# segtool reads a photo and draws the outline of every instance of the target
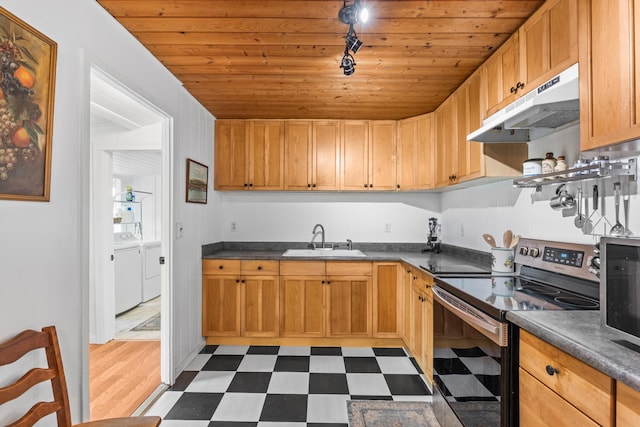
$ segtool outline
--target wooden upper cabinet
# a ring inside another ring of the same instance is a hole
[[[429,189],[433,187],[433,167],[434,153],[433,126],[433,113],[399,121],[397,129],[398,134],[397,141],[397,171],[399,190]]]
[[[269,121],[254,121],[250,122],[249,167],[249,187],[253,189],[272,190],[282,190],[284,183],[284,121],[276,120]]]
[[[466,135],[481,127],[484,118],[485,104],[485,100],[483,94],[483,82],[481,72],[476,72],[469,77],[465,83],[466,87],[467,115],[465,141]],[[482,160],[484,148],[483,144],[478,142],[467,142],[467,146],[468,162],[465,176],[469,178],[477,177],[482,175],[484,162]]]
[[[380,121],[370,121],[369,140],[369,190],[392,190],[397,189],[396,158],[396,121]]]
[[[249,182],[248,164],[249,166],[248,150],[249,123],[244,120],[216,120],[215,129],[214,152],[215,152],[214,187],[217,190],[241,190],[248,187]]]
[[[341,186],[342,190],[364,190],[368,188],[369,171],[368,167],[369,145],[369,121],[359,121],[349,120],[342,123],[342,139],[341,162],[342,169]]]
[[[487,110],[485,116],[489,116],[502,108],[514,100],[522,90],[527,90],[520,78],[520,62],[519,39],[518,31],[500,46],[500,48],[482,65],[482,69],[485,74],[487,105]]]
[[[580,22],[586,22],[580,28],[580,96],[581,150],[592,150],[621,142],[640,138],[640,57],[640,0],[586,0],[579,3]]]
[[[578,0],[548,0],[519,28],[521,81],[525,84],[523,94],[544,83],[561,71],[578,62]]]
[[[455,182],[455,168],[457,165],[453,162],[457,157],[457,143],[456,136],[457,132],[456,119],[456,98],[450,95],[440,106],[436,111],[436,130],[435,181],[436,187],[442,187],[450,185]]]
[[[312,140],[312,121],[287,121],[285,125],[285,182],[284,186],[285,190],[305,190],[310,189],[311,184]]]
[[[341,138],[340,129],[340,121],[336,120],[329,121],[314,121],[312,129],[312,142],[313,140],[311,181],[312,189],[321,190],[335,190],[340,188],[340,142]]]

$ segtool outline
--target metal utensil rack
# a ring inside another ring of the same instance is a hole
[[[573,168],[561,171],[529,176],[525,176],[514,179],[513,186],[520,188],[535,188],[537,192],[542,191],[542,186],[593,179],[627,176],[629,180],[635,181],[637,176],[637,163],[635,158],[624,161],[609,162],[600,167],[593,165],[577,168]]]

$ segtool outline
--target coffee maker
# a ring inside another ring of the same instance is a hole
[[[441,239],[440,241],[441,226],[438,222],[437,218],[431,217],[428,224],[429,229],[429,233],[428,237],[427,246],[422,252],[440,252],[440,247]]]

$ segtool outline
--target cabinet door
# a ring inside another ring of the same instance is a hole
[[[317,190],[336,190],[340,189],[340,121],[314,121],[313,126],[313,154],[312,177],[312,187]]]
[[[376,190],[393,190],[397,189],[396,163],[396,121],[371,121],[370,126],[369,161],[369,189]]]
[[[250,124],[251,132],[250,151],[249,155],[250,163],[250,174],[249,187],[252,189],[271,190],[282,190],[284,183],[284,121],[252,121]]]
[[[406,346],[411,352],[413,338],[412,333],[413,324],[412,323],[412,307],[413,301],[412,297],[413,293],[413,276],[412,267],[407,264],[403,264],[402,302],[402,312],[403,314],[402,318],[403,324],[403,338]]]
[[[484,106],[482,93],[483,83],[481,73],[476,72],[466,81],[467,89],[467,121],[466,135],[482,126],[483,114],[485,110]],[[468,160],[467,170],[465,175],[469,178],[474,178],[482,175],[484,163],[483,158],[483,144],[478,142],[467,142]]]
[[[281,314],[280,337],[325,337],[324,299],[325,277],[286,276],[281,278],[280,296],[281,302],[280,306]]]
[[[455,97],[448,97],[440,106],[436,112],[436,160],[435,164],[436,176],[436,187],[442,187],[454,183],[455,174],[453,161],[456,157],[456,148],[455,133],[456,129],[455,120],[455,111],[454,107],[455,101]]]
[[[424,326],[425,314],[424,293],[415,282],[412,287],[411,303],[412,327],[412,340],[410,348],[412,354],[420,366],[424,366],[424,341],[425,333]]]
[[[577,0],[548,0],[535,13],[519,30],[520,51],[522,80],[525,84],[526,92],[542,84],[555,75],[574,63],[578,62],[578,23]]]
[[[416,122],[416,139],[415,156],[417,160],[415,175],[415,188],[420,189],[426,189],[433,188],[434,184],[434,170],[435,152],[434,129],[434,114],[427,114],[419,117]]]
[[[371,337],[372,330],[371,325],[371,291],[372,283],[371,278],[366,276],[356,277],[330,276],[327,280],[327,336],[336,337]]]
[[[240,336],[240,306],[241,300],[239,278],[230,276],[223,276],[203,275],[203,282],[202,332],[203,336]]]
[[[215,189],[226,190],[232,190],[247,189],[249,184],[248,163],[248,148],[249,144],[248,131],[248,122],[244,120],[217,120],[215,124],[215,154],[214,183]]]
[[[369,150],[369,126],[368,121],[343,121],[342,126],[342,139],[341,162],[342,169],[341,186],[342,190],[366,190],[369,186],[369,168],[368,164]]]
[[[580,53],[580,72],[581,80],[586,79],[586,84],[581,84],[580,98],[581,122],[581,150],[589,150],[640,137],[640,100],[640,73],[638,69],[640,58],[640,38],[638,34],[640,27],[639,1],[619,0],[591,0],[580,3],[581,22],[587,23],[580,27],[581,34]]]
[[[456,172],[456,181],[462,180],[467,176],[469,168],[469,156],[468,143],[466,138],[468,125],[468,110],[467,106],[469,89],[467,84],[463,83],[453,95],[456,98],[454,103],[456,111],[455,115],[456,117],[455,123],[456,127],[455,134],[455,151],[454,168]]]
[[[418,122],[415,118],[398,121],[398,128],[397,151],[398,158],[397,167],[398,183],[400,186],[400,190],[410,190],[416,188],[418,165],[423,166],[425,163],[420,163],[416,155],[417,151],[418,139],[417,126]]]
[[[483,64],[483,68],[487,90],[487,110],[485,117],[494,113],[515,99],[518,91],[525,90],[527,88],[516,90],[517,82],[524,83],[520,81],[519,60],[519,39],[517,31]]]
[[[261,277],[249,276],[243,279],[242,288],[242,335],[248,337],[278,337],[279,331],[279,288],[278,277]]]
[[[311,189],[311,173],[310,175],[312,160],[312,122],[308,121],[287,121],[285,127],[285,182],[284,186],[285,190],[306,190]]]
[[[632,427],[640,425],[640,392],[633,389],[618,381],[616,384],[616,427]]]
[[[399,338],[402,334],[402,275],[403,271],[402,266],[398,263],[374,263],[373,292],[373,338]]]

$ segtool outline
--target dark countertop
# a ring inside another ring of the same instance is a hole
[[[421,266],[432,267],[441,266],[470,265],[490,272],[490,254],[451,246],[443,246],[442,252],[421,252],[425,245],[407,244],[354,244],[352,248],[361,250],[367,257],[284,257],[283,253],[290,248],[305,248],[305,244],[276,242],[264,243],[231,243],[226,242],[203,246],[202,259],[254,259],[277,260],[301,260],[364,261],[403,261],[417,268]],[[439,271],[430,270],[434,275]]]
[[[626,342],[626,346],[619,343],[623,340],[620,335],[607,331],[601,326],[600,311],[528,311],[524,312],[512,311],[507,314],[507,320],[517,325],[543,340],[549,343],[615,379],[635,389],[640,392],[640,347]]]

